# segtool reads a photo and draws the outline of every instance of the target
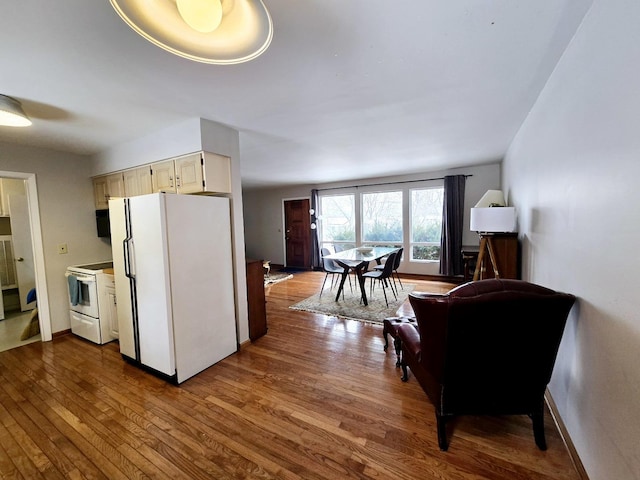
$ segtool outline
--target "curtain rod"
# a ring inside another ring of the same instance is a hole
[[[368,184],[354,185],[330,188],[316,189],[318,192],[323,191],[341,189],[354,188],[374,186],[392,185],[396,184],[411,183],[429,181],[440,180],[444,180],[445,177],[438,177],[434,178],[421,179],[413,180],[409,180],[394,182],[388,182]],[[472,177],[472,173],[464,176],[465,178]]]

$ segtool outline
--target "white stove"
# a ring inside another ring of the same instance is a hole
[[[104,273],[105,270],[113,268],[113,261],[104,261],[100,262],[82,265],[72,266],[67,267],[67,271],[72,271],[83,274],[87,274],[87,275],[99,273]]]
[[[107,273],[107,269],[113,269],[113,264],[111,260],[83,265],[69,266],[65,274],[68,284],[71,332],[98,344],[103,344],[118,338],[118,327],[112,314],[115,309],[111,305],[115,300],[115,289],[113,273]]]

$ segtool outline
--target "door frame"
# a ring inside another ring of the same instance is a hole
[[[42,341],[52,341],[52,332],[50,316],[50,311],[45,270],[44,253],[38,198],[36,179],[36,175],[32,173],[27,173],[4,171],[0,171],[0,177],[25,180],[25,186],[28,205],[29,217],[29,222],[31,230],[31,247],[33,251],[38,314]]]
[[[287,259],[286,232],[285,206],[285,202],[289,201],[302,200],[308,199],[311,206],[311,196],[300,196],[302,197],[297,197],[283,198],[282,201],[281,208],[282,212],[281,219],[282,229],[281,227],[282,236],[283,258],[283,263],[284,267],[287,267]]]

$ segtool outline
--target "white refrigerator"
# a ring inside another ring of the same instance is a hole
[[[124,358],[173,382],[180,383],[237,351],[237,345],[229,199],[220,197],[167,194],[160,193],[109,200],[109,209],[119,332],[120,351]]]

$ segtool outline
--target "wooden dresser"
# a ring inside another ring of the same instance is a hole
[[[519,245],[517,233],[508,233],[504,234],[495,234],[491,235],[491,239],[496,259],[497,266],[500,274],[500,278],[507,279],[518,279],[520,275],[519,260]],[[495,278],[494,270],[492,266],[491,260],[488,252],[486,252],[481,261],[479,279]]]
[[[267,333],[266,305],[264,283],[263,260],[246,259],[246,265],[247,287],[248,309],[249,333],[249,337],[252,342]]]

